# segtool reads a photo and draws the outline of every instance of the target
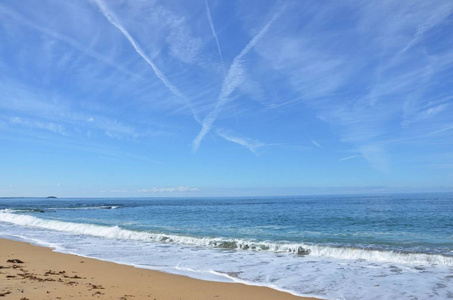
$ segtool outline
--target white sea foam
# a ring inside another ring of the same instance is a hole
[[[196,237],[139,231],[124,229],[117,226],[108,226],[43,219],[32,216],[12,213],[10,210],[0,210],[0,222],[4,222],[22,226],[65,232],[75,234],[92,236],[111,239],[131,240],[149,242],[171,243],[196,246],[229,249],[252,251],[267,251],[279,253],[283,252],[316,257],[321,257],[350,260],[359,260],[394,263],[411,264],[435,264],[449,266],[453,266],[453,257],[433,254],[415,253],[403,253],[391,251],[372,250],[355,248],[341,247],[337,247],[299,243],[290,243],[234,239],[203,237]]]
[[[11,213],[25,213],[29,212],[31,213],[36,212],[40,213],[44,212],[44,210],[35,208],[24,208],[22,209],[6,209],[0,210],[0,212]]]

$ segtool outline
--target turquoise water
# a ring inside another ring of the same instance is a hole
[[[101,199],[40,199],[36,198],[0,199],[0,234],[5,237],[25,239],[38,244],[49,245],[60,251],[72,253],[211,280],[236,281],[268,286],[302,295],[312,295],[335,299],[380,299],[391,298],[422,299],[433,298],[444,299],[453,296],[453,194],[395,194],[391,195],[318,196],[255,198],[201,198]]]

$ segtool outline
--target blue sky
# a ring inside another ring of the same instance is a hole
[[[4,1],[0,1],[0,196],[80,196],[111,197],[267,195],[403,191],[440,191],[453,189],[453,1],[269,1],[265,0],[235,1],[206,0],[130,1],[83,0],[77,1]]]

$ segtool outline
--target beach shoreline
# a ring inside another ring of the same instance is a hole
[[[68,254],[56,252],[49,248],[33,245],[25,242],[1,238],[0,243],[0,295],[8,299],[65,299],[69,298],[84,299],[90,298],[99,299],[154,299],[158,300],[173,299],[254,299],[269,300],[274,299],[291,300],[316,299],[298,296],[266,287],[255,286],[238,283],[217,282],[207,281],[152,270],[136,268],[131,266]]]

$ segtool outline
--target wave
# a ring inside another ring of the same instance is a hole
[[[0,212],[12,213],[16,213],[20,212],[25,213],[44,213],[45,211],[45,210],[37,208],[18,208],[14,209],[6,209],[0,210]]]
[[[6,209],[0,210],[0,212],[13,213],[45,213],[46,211],[65,210],[87,210],[108,209],[117,209],[121,207],[122,206],[116,205],[103,205],[101,206],[91,206],[69,207],[61,207],[39,208],[22,208]]]
[[[226,249],[252,251],[266,251],[278,253],[290,253],[302,256],[309,255],[315,257],[321,257],[350,260],[360,260],[392,263],[415,264],[436,264],[440,265],[453,266],[453,257],[436,254],[414,253],[404,253],[395,251],[360,249],[362,248],[340,247],[300,243],[291,243],[220,238],[202,237],[196,237],[139,231],[124,229],[117,226],[105,226],[90,224],[41,219],[33,216],[16,214],[11,213],[5,210],[0,210],[0,222],[4,222],[34,228],[38,228],[111,239],[119,239],[152,242],[170,243]]]
[[[49,210],[87,210],[106,209],[117,209],[121,207],[122,206],[114,205],[104,205],[100,206],[90,206],[72,207],[59,207],[49,208]]]

